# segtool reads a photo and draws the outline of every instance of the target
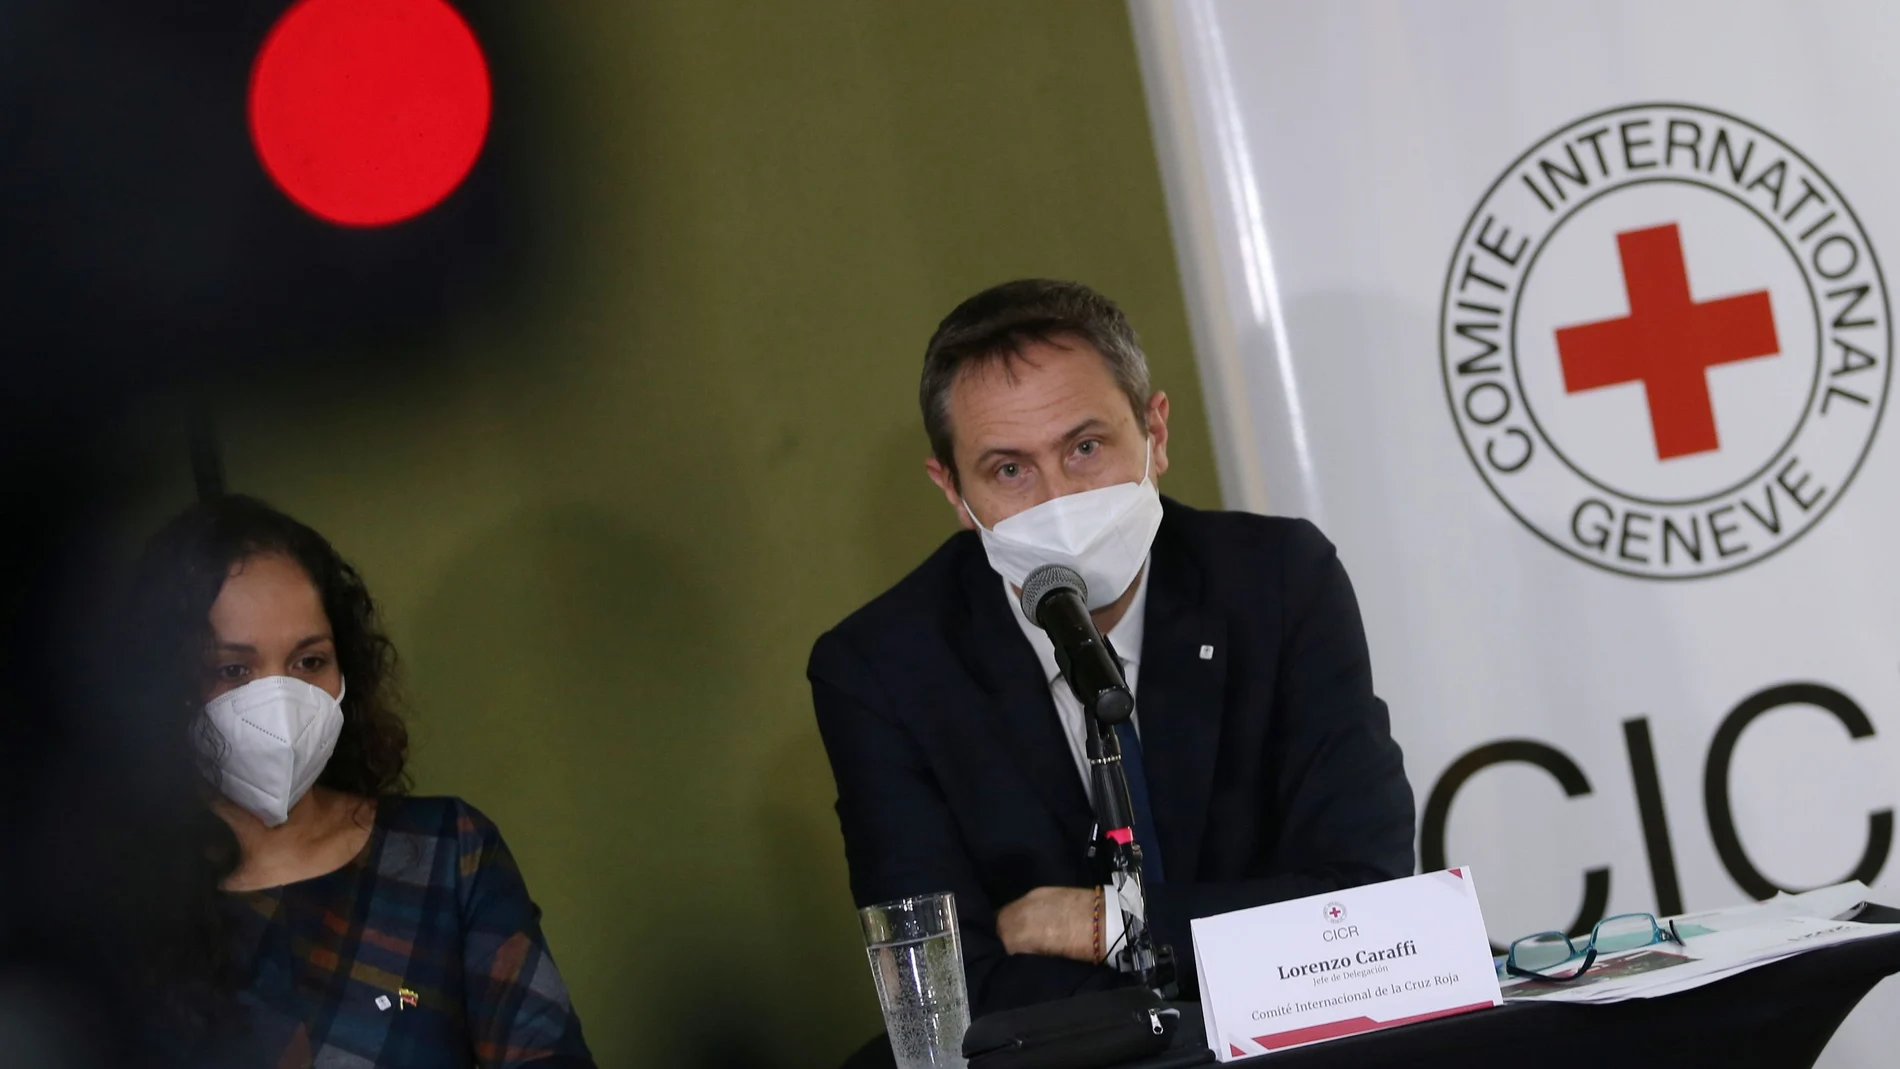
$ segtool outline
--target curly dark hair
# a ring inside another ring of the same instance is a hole
[[[155,652],[170,664],[161,669],[181,715],[197,738],[210,739],[203,709],[202,657],[213,641],[208,614],[233,568],[255,557],[280,555],[298,564],[314,584],[331,627],[339,669],[348,686],[341,704],[344,722],[333,753],[317,782],[325,787],[370,798],[399,797],[411,786],[406,772],[408,737],[396,696],[396,650],[383,631],[374,603],[359,573],[318,532],[256,498],[230,494],[190,506],[151,537],[135,567],[133,585],[141,611],[136,614],[146,634],[167,647]],[[215,784],[215,757],[207,753],[205,770]]]
[[[334,751],[317,782],[331,789],[377,799],[403,796],[411,785],[406,772],[408,737],[396,695],[396,655],[361,576],[318,532],[253,497],[229,495],[193,504],[151,536],[133,567],[116,622],[123,639],[113,647],[126,655],[115,665],[126,681],[118,685],[128,711],[173,726],[177,739],[189,739],[207,801],[218,780],[216,738],[205,715],[204,655],[214,640],[208,615],[233,567],[260,556],[279,555],[298,564],[316,587],[331,628],[339,668],[348,686],[341,704],[344,722]],[[236,983],[229,955],[223,883],[242,861],[234,834],[207,806],[171,827],[170,847],[186,851],[169,874],[168,895],[190,920],[179,929],[153,937],[165,945],[139,948],[143,971],[160,962],[149,982],[159,996],[160,1028],[188,1042],[234,1011],[229,996]]]

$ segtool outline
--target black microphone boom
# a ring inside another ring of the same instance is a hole
[[[1022,583],[1021,604],[1023,612],[1048,634],[1054,645],[1058,665],[1085,712],[1086,745],[1092,801],[1101,835],[1107,844],[1124,920],[1124,937],[1110,958],[1117,968],[1139,976],[1143,984],[1170,1000],[1179,992],[1172,947],[1156,944],[1149,926],[1141,877],[1141,845],[1135,841],[1133,807],[1119,739],[1112,727],[1132,718],[1136,706],[1119,661],[1088,613],[1086,583],[1076,571],[1059,565],[1046,565],[1033,570]]]
[[[1081,576],[1071,568],[1052,564],[1037,568],[1026,577],[1020,598],[1023,612],[1049,635],[1055,649],[1057,664],[1084,710],[1105,724],[1117,724],[1130,719],[1136,707],[1116,657],[1094,623],[1086,604],[1087,588]]]

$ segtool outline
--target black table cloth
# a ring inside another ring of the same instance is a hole
[[[1892,934],[1824,948],[1744,972],[1684,993],[1603,1005],[1523,1003],[1301,1047],[1231,1064],[1277,1069],[1375,1069],[1386,1066],[1428,1069],[1523,1065],[1526,1069],[1595,1069],[1608,1064],[1624,1069],[1731,1069],[1753,1067],[1797,1069],[1812,1066],[1843,1019],[1878,982],[1900,970],[1900,930]],[[1165,1069],[1213,1059],[1205,1049],[1197,1004],[1185,1004],[1175,1051],[1127,1069]],[[887,1042],[881,1035],[846,1062],[846,1069],[881,1069],[895,1064]],[[1900,1064],[1900,1022],[1895,1023],[1896,1064]]]

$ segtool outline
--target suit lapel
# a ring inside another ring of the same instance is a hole
[[[1150,556],[1151,573],[1137,693],[1137,708],[1154,814],[1167,872],[1179,879],[1192,879],[1197,871],[1219,745],[1226,667],[1230,659],[1224,619],[1205,606],[1206,577],[1181,531],[1184,509],[1170,500]]]
[[[961,639],[961,655],[972,674],[992,697],[984,712],[1006,750],[1067,833],[1073,834],[1079,856],[1092,821],[1092,810],[1036,654],[1012,617],[1001,578],[990,568],[980,549],[966,554],[961,576],[967,619],[951,631]]]

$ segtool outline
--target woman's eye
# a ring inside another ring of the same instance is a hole
[[[328,665],[329,661],[326,656],[313,654],[301,658],[297,663],[297,667],[302,671],[312,673],[320,671]]]
[[[217,667],[216,672],[217,678],[223,681],[233,681],[243,678],[248,671],[245,665],[237,664],[227,664]]]

